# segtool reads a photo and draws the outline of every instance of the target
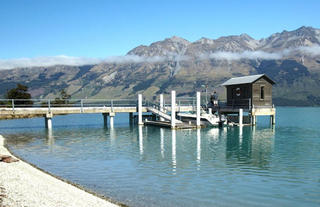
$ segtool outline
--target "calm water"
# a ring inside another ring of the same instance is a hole
[[[132,206],[250,206],[320,206],[320,108],[277,108],[277,123],[274,129],[270,128],[268,119],[259,118],[257,127],[232,127],[220,129],[214,128],[209,128],[198,130],[179,130],[175,131],[154,127],[129,127],[127,114],[117,115],[114,129],[103,129],[102,115],[78,115],[58,116],[53,119],[53,132],[48,134],[44,128],[44,120],[39,118],[23,120],[0,121],[0,133],[6,137],[11,150],[28,161],[54,174],[72,181],[113,199]]]

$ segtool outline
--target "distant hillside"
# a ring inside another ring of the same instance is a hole
[[[265,39],[256,40],[245,34],[234,36],[221,37],[217,39],[202,38],[195,42],[191,42],[176,36],[161,41],[155,42],[148,46],[139,46],[128,52],[127,56],[138,57],[146,61],[106,63],[96,65],[76,66],[60,66],[23,68],[8,70],[0,70],[0,95],[4,95],[7,90],[19,83],[29,85],[33,97],[55,97],[61,89],[65,89],[75,98],[126,98],[135,97],[138,93],[142,93],[149,98],[161,93],[169,94],[170,90],[175,89],[178,95],[194,95],[195,91],[204,89],[203,85],[208,85],[210,91],[217,89],[222,98],[225,90],[219,84],[231,77],[261,73],[265,73],[277,83],[274,87],[273,95],[275,105],[320,105],[320,30],[310,27],[302,27],[293,31],[284,31],[280,33],[276,33]]]

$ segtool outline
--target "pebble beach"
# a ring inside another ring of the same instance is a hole
[[[85,191],[75,186],[54,177],[44,172],[21,160],[10,163],[0,162],[0,207],[75,207],[114,207],[119,206]],[[5,146],[5,138],[0,135],[0,155],[9,155],[15,158],[7,149]]]

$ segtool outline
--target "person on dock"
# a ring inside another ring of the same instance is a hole
[[[211,95],[210,100],[211,104],[216,107],[217,105],[218,107],[218,96],[215,90],[214,93]]]

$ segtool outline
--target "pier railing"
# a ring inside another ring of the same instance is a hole
[[[218,106],[221,108],[231,108],[235,109],[240,108],[247,109],[251,109],[252,105],[251,107],[251,100],[250,98],[248,99],[233,99],[226,101],[228,100],[219,100],[218,102]]]
[[[54,107],[133,107],[137,105],[137,100],[133,99],[0,99],[0,107],[3,108],[19,108],[30,107],[34,108],[43,107],[49,107],[47,108]],[[146,104],[146,100],[145,103],[143,104]]]
[[[80,108],[87,107],[136,107],[138,102],[137,99],[0,99],[0,108],[40,108],[44,107],[48,108],[55,107],[82,107]],[[177,106],[195,106],[196,102],[194,98],[190,97],[180,97],[176,99]],[[159,105],[159,103],[147,100],[143,100],[142,105],[147,107],[150,106],[154,106]],[[164,100],[164,107],[171,107],[171,102]]]
[[[192,97],[177,97],[176,100],[176,105],[179,106],[195,106],[196,104],[196,98]],[[171,100],[164,100],[164,107],[171,107]]]

